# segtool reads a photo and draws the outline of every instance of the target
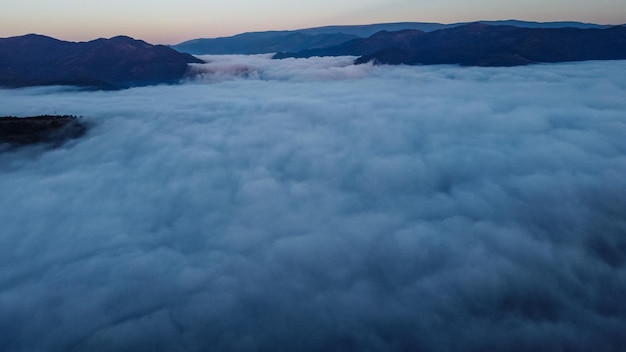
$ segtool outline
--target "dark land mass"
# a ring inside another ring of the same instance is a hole
[[[8,144],[11,146],[16,147],[33,144],[49,144],[53,146],[57,146],[70,139],[78,138],[82,136],[86,133],[87,129],[86,125],[78,117],[69,115],[56,116],[44,115],[43,116],[27,117],[0,117],[0,144]]]
[[[409,47],[391,47],[365,55],[356,60],[357,64],[372,61],[376,64],[456,64],[472,66],[514,66],[538,63],[550,63],[595,60],[613,60],[626,59],[626,27],[618,26],[606,29],[548,28],[520,28],[509,26],[491,26],[478,23],[427,33],[416,40],[416,44]]]
[[[474,23],[428,32],[409,30],[394,32],[380,32],[368,38],[354,40],[332,47],[303,51],[296,53],[279,53],[274,58],[348,55],[361,56],[355,63],[366,63],[372,61],[376,64],[456,64],[472,66],[513,66],[544,62],[549,63],[573,61],[626,59],[626,26],[616,26],[604,29],[594,28],[531,28],[499,25],[495,26],[482,23]]]
[[[180,53],[166,46],[149,44],[145,42],[122,36],[106,39],[99,39],[87,42],[67,42],[44,36],[31,34],[24,36],[0,39],[0,86],[13,87],[52,85],[70,85],[103,89],[114,89],[164,83],[176,83],[187,73],[189,63],[201,63],[202,61],[188,54]]]
[[[318,49],[338,45],[353,39],[366,38],[382,31],[392,32],[411,29],[427,32],[464,25],[468,23],[456,23],[450,24],[419,22],[400,22],[398,23],[388,23],[361,25],[348,25],[328,26],[295,30],[255,32],[244,33],[228,37],[195,39],[171,46],[176,50],[197,55],[212,54],[257,54],[287,52],[293,53],[305,50]],[[612,26],[575,22],[535,22],[512,20],[502,21],[481,21],[481,23],[492,25],[506,25],[524,28],[607,28]]]
[[[420,44],[419,40],[426,32],[418,30],[403,30],[394,32],[383,31],[379,32],[367,38],[362,38],[356,39],[337,45],[324,48],[317,48],[304,50],[294,53],[284,52],[278,53],[273,56],[274,59],[292,58],[305,58],[317,56],[358,56],[367,55],[390,48],[411,48]]]

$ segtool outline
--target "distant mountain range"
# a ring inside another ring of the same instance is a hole
[[[516,21],[497,21],[465,24],[407,23],[377,24],[361,26],[333,26],[290,31],[247,33],[232,37],[189,41],[173,47],[149,44],[143,41],[123,36],[86,42],[68,42],[34,34],[9,38],[0,38],[0,87],[19,87],[45,85],[69,85],[107,89],[115,89],[153,84],[179,82],[188,72],[189,64],[204,62],[190,54],[249,54],[279,52],[274,58],[351,55],[360,57],[354,63],[373,62],[379,64],[453,64],[487,66],[511,66],[542,62],[626,59],[626,27],[597,25],[574,22],[553,22],[543,23]]]
[[[245,33],[231,37],[210,39],[196,39],[172,46],[172,48],[178,51],[197,55],[214,54],[212,55],[234,54],[241,54],[248,55],[253,54],[274,53],[286,51],[298,51],[313,48],[321,48],[340,44],[353,39],[362,38],[356,35],[343,33],[329,33],[309,34],[297,31],[286,31],[284,32],[271,32]]]
[[[324,48],[309,49],[294,53],[278,53],[273,57],[278,59],[291,57],[302,58],[316,56],[340,56],[344,55],[361,56],[355,63],[373,62],[379,64],[455,64],[479,66],[512,66],[543,62],[626,59],[626,27],[620,26],[606,28],[540,27],[519,27],[504,25],[490,25],[483,23],[473,23],[427,32],[416,30],[406,30],[391,32],[383,31],[366,38],[355,39],[341,44]]]
[[[450,24],[415,22],[343,26],[330,26],[287,31],[273,31],[244,33],[229,37],[195,39],[171,46],[176,50],[196,55],[213,54],[257,54],[287,52],[298,52],[304,50],[318,49],[341,44],[350,40],[369,37],[382,31],[418,30],[424,32],[430,32],[442,29],[451,28],[469,24],[465,22]],[[513,26],[523,28],[574,28],[587,29],[592,28],[599,29],[608,28],[613,26],[574,22],[535,22],[511,20],[503,21],[479,21],[482,23],[494,26]]]
[[[372,61],[376,64],[457,64],[471,66],[513,66],[537,63],[550,63],[593,60],[611,60],[626,59],[626,26],[617,26],[605,29],[553,28],[522,28],[510,26],[492,26],[480,23],[475,23],[427,33],[418,31],[384,32],[359,41],[361,48],[371,49],[369,53],[355,52],[351,55],[363,55],[354,62],[358,64]],[[341,55],[346,55],[347,44],[334,49]],[[380,43],[387,43],[385,48],[381,48]]]
[[[181,79],[188,69],[188,63],[199,63],[203,61],[188,54],[184,54],[162,45],[152,45],[142,41],[122,36],[106,39],[99,39],[87,42],[67,42],[44,36],[31,34],[23,36],[0,39],[0,86],[15,87],[46,85],[70,85],[101,88],[121,88],[161,83],[173,83]]]

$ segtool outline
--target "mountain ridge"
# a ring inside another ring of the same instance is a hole
[[[355,35],[339,33],[333,33],[307,34],[296,31],[273,31],[269,32],[249,33],[239,34],[231,37],[206,39],[194,39],[171,47],[180,52],[201,55],[211,54],[215,55],[226,54],[241,54],[245,55],[254,54],[272,53],[276,52],[298,50],[304,50],[309,48],[322,47],[339,44],[359,37]]]
[[[69,42],[37,34],[29,34],[24,36],[0,38],[0,86],[11,87],[50,85],[71,85],[104,89],[113,89],[163,83],[173,83],[181,79],[187,70],[189,63],[199,63],[203,61],[188,54],[180,53],[166,46],[149,44],[144,41],[125,36],[118,36],[107,39],[101,38],[86,42]]]
[[[317,27],[293,30],[284,30],[241,33],[233,36],[213,38],[196,38],[174,45],[169,46],[179,51],[196,55],[217,54],[259,54],[283,52],[294,52],[315,48],[311,46],[304,48],[300,45],[291,45],[286,38],[291,34],[299,33],[305,35],[311,40],[316,40],[312,37],[323,35],[328,35],[330,40],[323,45],[317,45],[318,48],[341,44],[340,37],[333,38],[329,36],[340,34],[346,36],[353,36],[344,41],[368,37],[383,30],[392,31],[411,29],[427,32],[469,24],[474,22],[463,22],[447,24],[428,22],[396,22],[394,23],[385,23],[358,25],[341,25]],[[493,25],[512,25],[517,27],[536,28],[560,28],[564,27],[583,28],[608,28],[613,26],[572,21],[538,22],[515,20],[481,21],[477,22]],[[265,46],[258,44],[264,41],[272,44]],[[249,46],[252,42],[256,46],[252,51]],[[274,50],[279,46],[283,50]]]
[[[425,64],[456,64],[468,66],[516,66],[537,63],[551,63],[596,60],[626,60],[626,26],[616,26],[604,29],[592,28],[522,28],[510,26],[492,26],[481,23],[476,23],[424,34],[415,40],[411,46],[399,47],[391,47],[362,56],[354,62],[358,64],[369,62],[377,64],[406,64],[410,65]]]
[[[607,28],[581,28],[567,27],[547,28],[519,27],[503,25],[491,25],[479,22],[427,32],[410,30],[391,32],[383,31],[367,38],[355,39],[339,45],[290,53],[276,53],[274,59],[295,58],[306,58],[314,56],[361,56],[355,62],[359,64],[372,61],[376,64],[455,64],[477,66],[512,66],[543,62],[626,59],[626,27],[618,26]]]

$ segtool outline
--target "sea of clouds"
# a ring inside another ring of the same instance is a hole
[[[87,135],[50,151],[38,146],[15,150],[0,147],[0,351],[620,351],[626,342],[626,61],[571,63],[509,68],[473,68],[450,66],[399,67],[351,66],[352,58],[272,59],[262,56],[205,57],[210,63],[193,67],[198,76],[180,85],[97,92],[55,87],[0,90],[0,114],[25,116],[56,113],[81,115],[90,128]]]

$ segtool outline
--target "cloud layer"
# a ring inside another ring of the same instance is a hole
[[[87,92],[55,88],[3,90],[0,95],[2,115],[32,115],[57,112],[81,115],[93,126],[86,137],[49,152],[34,148],[0,153],[0,349],[10,351],[202,351],[448,351],[457,350],[616,351],[626,344],[626,177],[626,61],[529,66],[520,68],[398,67],[351,66],[349,58],[269,61],[268,56],[213,58],[198,79],[179,86],[146,87],[116,92]]]

